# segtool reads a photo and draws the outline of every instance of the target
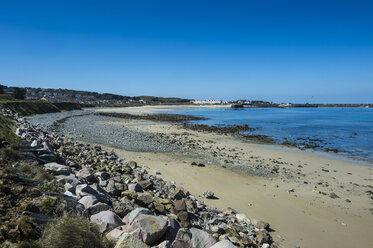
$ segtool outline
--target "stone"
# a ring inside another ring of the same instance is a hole
[[[124,197],[128,198],[128,199],[132,200],[137,198],[137,193],[134,191],[130,190],[126,190],[122,192],[121,191],[121,196]]]
[[[91,195],[87,195],[83,197],[78,201],[78,202],[82,204],[83,204],[86,209],[90,207],[99,202],[95,196]]]
[[[89,182],[93,182],[95,179],[95,177],[93,173],[89,168],[86,167],[82,169],[77,172],[76,175],[77,177],[82,178],[87,181]]]
[[[51,153],[48,153],[40,155],[39,154],[38,158],[43,161],[46,162],[50,162],[48,163],[55,162],[56,162],[57,158],[55,154]]]
[[[180,211],[177,215],[177,216],[180,220],[181,221],[188,221],[189,218],[188,213],[189,212],[184,211]]]
[[[270,241],[270,237],[267,231],[263,230],[261,230],[257,232],[256,237],[257,242],[260,244],[268,243]]]
[[[147,180],[142,180],[137,183],[141,186],[141,188],[144,190],[149,190],[153,188],[153,185],[151,181]]]
[[[165,240],[170,240],[168,241],[172,242],[174,241],[179,229],[181,228],[179,222],[172,218],[168,218],[168,223],[165,235]]]
[[[153,197],[151,195],[144,193],[139,193],[135,202],[138,204],[143,207],[147,207],[149,204],[153,202]]]
[[[88,185],[86,184],[81,184],[77,185],[75,190],[78,198],[79,199],[85,196],[90,195],[97,196],[98,194],[98,192]]]
[[[113,242],[117,242],[124,233],[126,233],[126,229],[125,227],[127,226],[123,225],[121,226],[119,226],[115,228],[106,234],[105,236],[108,240]]]
[[[18,136],[22,136],[22,134],[26,133],[26,130],[21,128],[17,128],[16,131],[16,135]]]
[[[95,173],[96,176],[100,178],[102,179],[100,180],[106,180],[110,179],[110,174],[106,172],[99,172]]]
[[[33,148],[39,147],[38,146],[38,141],[37,140],[33,140],[33,141],[30,146]]]
[[[330,199],[331,198],[334,199],[340,198],[338,195],[333,192],[329,194]]]
[[[216,239],[211,235],[205,231],[195,228],[191,228],[190,231],[192,235],[192,241],[193,247],[210,247],[216,243]]]
[[[250,221],[245,214],[241,213],[237,214],[236,215],[236,219],[240,222],[244,222],[248,224],[250,223]]]
[[[111,208],[108,204],[100,202],[98,203],[97,203],[87,208],[88,213],[89,215],[93,215],[106,210],[110,210]]]
[[[116,212],[118,216],[122,218],[124,217],[133,210],[134,210],[134,204],[129,200],[125,198],[124,198],[120,200],[122,201],[116,201],[118,200],[113,201],[113,207],[115,214]]]
[[[136,218],[141,214],[146,215],[154,215],[154,213],[148,209],[140,207],[138,207],[125,216],[122,221],[126,224],[129,225],[131,225]]]
[[[124,233],[119,239],[116,243],[115,247],[113,248],[150,248],[149,246],[137,239],[131,235],[127,233]]]
[[[121,195],[121,191],[116,188],[115,185],[115,181],[113,180],[109,180],[107,185],[106,188],[106,192],[114,196],[119,196]]]
[[[158,248],[173,248],[171,242],[167,240],[164,241],[157,246],[155,247]]]
[[[44,164],[44,167],[46,171],[54,175],[69,175],[70,173],[70,168],[67,166],[63,165],[54,162],[50,163]]]
[[[214,192],[207,190],[206,189],[203,193],[203,196],[208,199],[214,199],[215,197],[215,196]]]
[[[143,188],[138,184],[129,184],[128,186],[128,190],[136,192],[141,192],[141,193],[143,192]]]
[[[182,200],[176,200],[174,204],[175,206],[175,210],[180,211],[185,211],[187,210],[186,206],[185,199],[180,199]]]
[[[251,224],[255,227],[259,229],[267,229],[269,227],[269,223],[265,222],[261,220],[256,219],[252,219],[251,222]]]
[[[232,244],[229,240],[224,240],[217,242],[217,243],[210,247],[211,248],[236,248],[236,246]]]
[[[188,229],[184,228],[181,228],[179,229],[174,241],[173,240],[172,246],[175,248],[193,248],[192,238],[192,234],[191,233]]]
[[[110,231],[111,230],[118,226],[123,225],[123,223],[119,217],[113,212],[109,210],[105,211],[103,211],[99,213],[95,214],[90,217],[90,220],[94,223],[98,225],[100,232]]]
[[[65,191],[64,194],[65,195],[66,195],[74,199],[75,200],[77,200],[77,196],[69,191]]]
[[[130,226],[128,230],[130,232],[134,231],[138,229],[139,229],[139,235],[142,241],[148,245],[153,245],[163,236],[166,231],[167,227],[167,220],[161,217],[157,216],[143,214],[139,214],[134,220]]]

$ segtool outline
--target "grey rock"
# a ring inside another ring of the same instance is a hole
[[[172,246],[175,248],[193,248],[192,238],[192,234],[191,233],[188,229],[182,228],[179,229],[174,241],[173,240]]]
[[[93,172],[88,168],[86,167],[80,170],[76,173],[77,177],[82,178],[85,180],[87,180],[89,182],[93,182],[95,179]]]
[[[173,248],[173,247],[170,241],[166,240],[164,241],[157,246],[155,247],[158,248]]]
[[[181,228],[179,222],[172,218],[169,218],[168,220],[168,224],[165,235],[165,239],[171,241],[169,242],[173,242],[175,239],[179,229]]]
[[[161,217],[157,216],[142,214],[141,214],[136,218],[134,220],[127,231],[131,232],[137,230],[139,230],[138,234],[143,242],[144,242],[148,245],[154,245],[164,234],[167,228],[167,220]]]
[[[113,242],[117,242],[124,233],[126,233],[126,227],[124,224],[123,226],[119,226],[115,228],[106,234],[105,237],[109,240]]]
[[[141,214],[150,215],[154,215],[154,213],[148,209],[139,207],[132,211],[123,218],[123,222],[128,225],[131,225],[136,218]]]
[[[149,248],[149,246],[137,239],[131,235],[127,233],[124,233],[119,239],[116,244],[114,248]]]
[[[215,196],[214,192],[207,190],[206,189],[203,193],[203,196],[209,199],[213,199]]]
[[[100,202],[97,203],[88,207],[87,210],[89,215],[93,215],[103,211],[110,210],[111,208],[108,204]]]
[[[95,196],[91,195],[87,195],[83,197],[82,197],[78,202],[84,205],[86,209],[87,208],[88,208],[99,202]]]
[[[138,184],[129,184],[128,186],[128,190],[135,191],[133,192],[138,192],[142,193],[143,191],[142,187]]]
[[[224,240],[217,242],[217,243],[210,247],[211,248],[236,248],[236,246],[232,244],[229,240]]]
[[[36,140],[34,140],[31,144],[30,146],[33,148],[38,147],[38,141]]]
[[[190,231],[192,235],[192,241],[193,247],[210,247],[216,243],[216,239],[208,233],[202,230],[195,228],[191,228]]]
[[[122,201],[116,201],[118,200],[113,201],[113,206],[114,212],[116,212],[118,216],[122,218],[126,216],[128,214],[133,210],[134,210],[134,204],[129,200],[124,198],[120,200]]]
[[[69,175],[70,173],[70,168],[67,166],[63,165],[53,162],[51,163],[44,164],[44,169],[45,167],[46,171],[54,175]]]
[[[90,220],[94,223],[98,225],[100,232],[110,231],[111,230],[118,226],[123,225],[123,223],[119,217],[113,212],[109,210],[105,211],[103,211],[99,213],[95,214],[90,217]]]

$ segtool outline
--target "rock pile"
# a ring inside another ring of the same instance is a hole
[[[53,175],[54,180],[46,184],[52,189],[36,193],[39,197],[28,203],[28,210],[22,214],[33,217],[31,221],[42,218],[44,213],[40,211],[40,204],[49,204],[49,210],[57,216],[69,213],[85,216],[98,225],[101,233],[116,243],[116,248],[133,247],[212,247],[216,248],[243,247],[280,247],[272,241],[268,230],[269,224],[258,220],[252,220],[230,208],[224,211],[208,206],[204,202],[192,195],[185,189],[171,182],[167,182],[148,173],[146,167],[138,165],[135,161],[128,162],[121,159],[113,152],[104,151],[100,146],[78,143],[66,137],[32,126],[17,116],[12,116],[18,123],[17,133],[22,139],[22,150],[27,158],[37,161],[41,168]],[[214,193],[208,190],[205,197],[214,197]]]

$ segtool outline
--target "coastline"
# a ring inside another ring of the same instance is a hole
[[[294,247],[298,244],[302,247],[350,247],[356,245],[370,246],[373,242],[368,232],[373,229],[372,200],[366,192],[372,190],[372,168],[354,163],[327,158],[316,154],[309,154],[303,151],[288,151],[273,149],[241,140],[231,136],[183,129],[178,125],[141,120],[122,120],[118,118],[109,118],[93,125],[125,128],[138,133],[154,134],[162,138],[163,142],[170,141],[179,143],[183,146],[196,145],[187,152],[181,151],[140,152],[127,150],[117,146],[115,150],[119,156],[128,161],[134,160],[141,164],[149,167],[149,172],[156,174],[154,170],[161,173],[160,177],[181,184],[195,195],[201,195],[203,191],[207,189],[213,191],[219,199],[205,201],[210,205],[222,208],[231,207],[246,214],[250,218],[258,218],[270,222],[272,227],[275,231],[272,235],[274,239],[287,247]],[[274,173],[257,175],[250,174],[250,170],[242,173],[241,167],[249,167],[255,172],[258,168]],[[67,129],[79,117],[70,119],[64,125]],[[106,149],[111,149],[112,137],[107,137]],[[76,140],[94,142],[86,137],[76,136]],[[191,162],[204,163],[206,167],[191,166]],[[138,111],[144,113],[150,109],[130,109],[134,113]],[[331,198],[332,193],[340,198]],[[165,142],[161,145],[169,146]],[[107,111],[112,112],[115,108]]]

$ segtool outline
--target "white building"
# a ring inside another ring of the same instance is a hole
[[[193,104],[223,104],[227,103],[226,101],[218,100],[193,100],[193,102],[192,100]]]

